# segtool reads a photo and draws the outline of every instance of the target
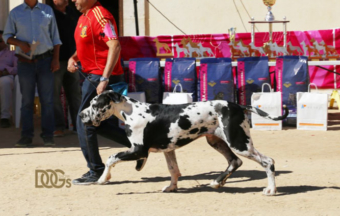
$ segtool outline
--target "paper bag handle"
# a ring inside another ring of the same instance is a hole
[[[273,92],[273,90],[269,84],[268,83],[264,83],[262,86],[262,93],[264,91],[264,87],[266,84],[269,88],[270,92]]]
[[[182,94],[183,90],[182,85],[179,83],[175,85],[173,92],[176,93],[176,90],[177,86],[180,86],[180,91]]]
[[[308,92],[310,92],[310,85],[314,85],[316,89],[317,92],[318,90],[317,85],[314,83],[310,83],[308,86]]]

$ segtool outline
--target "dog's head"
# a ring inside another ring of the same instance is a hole
[[[102,94],[98,95],[91,100],[90,105],[90,106],[85,109],[79,114],[82,121],[86,126],[99,126],[101,121],[103,121],[107,119],[114,114],[114,110],[116,105],[122,102],[123,98],[123,96],[118,93],[111,91],[113,90],[107,90],[109,91],[104,91]]]

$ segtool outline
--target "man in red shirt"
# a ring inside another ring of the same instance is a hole
[[[77,8],[82,14],[79,18],[74,36],[76,43],[76,51],[72,57],[68,60],[68,70],[73,73],[77,71],[77,62],[80,61],[83,73],[87,76],[82,87],[82,101],[79,111],[89,106],[91,101],[96,95],[101,93],[108,88],[108,84],[124,81],[123,69],[120,63],[120,53],[121,47],[118,38],[116,23],[111,13],[107,10],[96,0],[72,0]],[[88,126],[84,126],[78,114],[77,123],[77,129],[80,145],[90,171],[85,174],[80,178],[72,180],[72,183],[77,185],[86,184],[91,184],[96,183],[103,171],[105,166],[102,162],[99,152],[98,146],[97,133],[102,135],[126,146],[130,148],[130,144],[126,136],[125,132],[118,127],[117,119],[113,117],[101,123],[100,127]]]

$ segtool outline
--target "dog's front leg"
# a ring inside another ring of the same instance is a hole
[[[148,155],[148,151],[144,149],[145,148],[141,145],[142,146],[136,146],[132,147],[129,151],[123,152],[118,153],[109,157],[106,163],[104,172],[100,178],[97,183],[100,184],[105,184],[110,178],[110,171],[111,167],[113,167],[119,162],[128,161],[132,161],[136,160],[145,159],[145,162]]]
[[[163,188],[162,191],[165,192],[173,192],[177,191],[177,183],[178,179],[181,175],[181,174],[178,167],[176,158],[175,151],[172,151],[168,152],[164,152],[164,153],[167,163],[168,168],[171,175],[171,181],[170,185]]]

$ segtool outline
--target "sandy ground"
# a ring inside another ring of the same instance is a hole
[[[118,164],[112,171],[113,177],[110,184],[102,186],[97,185],[85,186],[78,186],[65,184],[62,188],[36,188],[35,170],[59,169],[64,171],[66,179],[75,179],[88,171],[78,144],[77,136],[70,132],[64,137],[55,139],[57,146],[50,148],[44,147],[42,141],[38,135],[40,131],[37,124],[34,141],[34,147],[28,148],[13,148],[14,144],[20,137],[20,130],[14,128],[0,129],[0,162],[1,166],[0,189],[0,215],[143,215],[282,215],[340,215],[340,110],[330,110],[329,117],[329,128],[328,132],[314,131],[299,131],[294,128],[285,128],[281,131],[259,131],[251,130],[252,137],[256,147],[260,152],[273,158],[276,162],[276,181],[278,189],[278,195],[271,197],[263,196],[262,191],[267,183],[266,174],[260,165],[243,157],[243,166],[229,178],[225,187],[216,190],[211,188],[207,185],[222,171],[227,168],[227,160],[207,144],[204,138],[176,151],[179,165],[182,175],[179,180],[179,191],[175,193],[162,193],[161,189],[171,182],[163,154],[151,154],[146,165],[142,171],[138,172],[134,169],[136,163],[132,162]],[[100,138],[101,154],[104,161],[112,154],[126,149],[104,138]]]

